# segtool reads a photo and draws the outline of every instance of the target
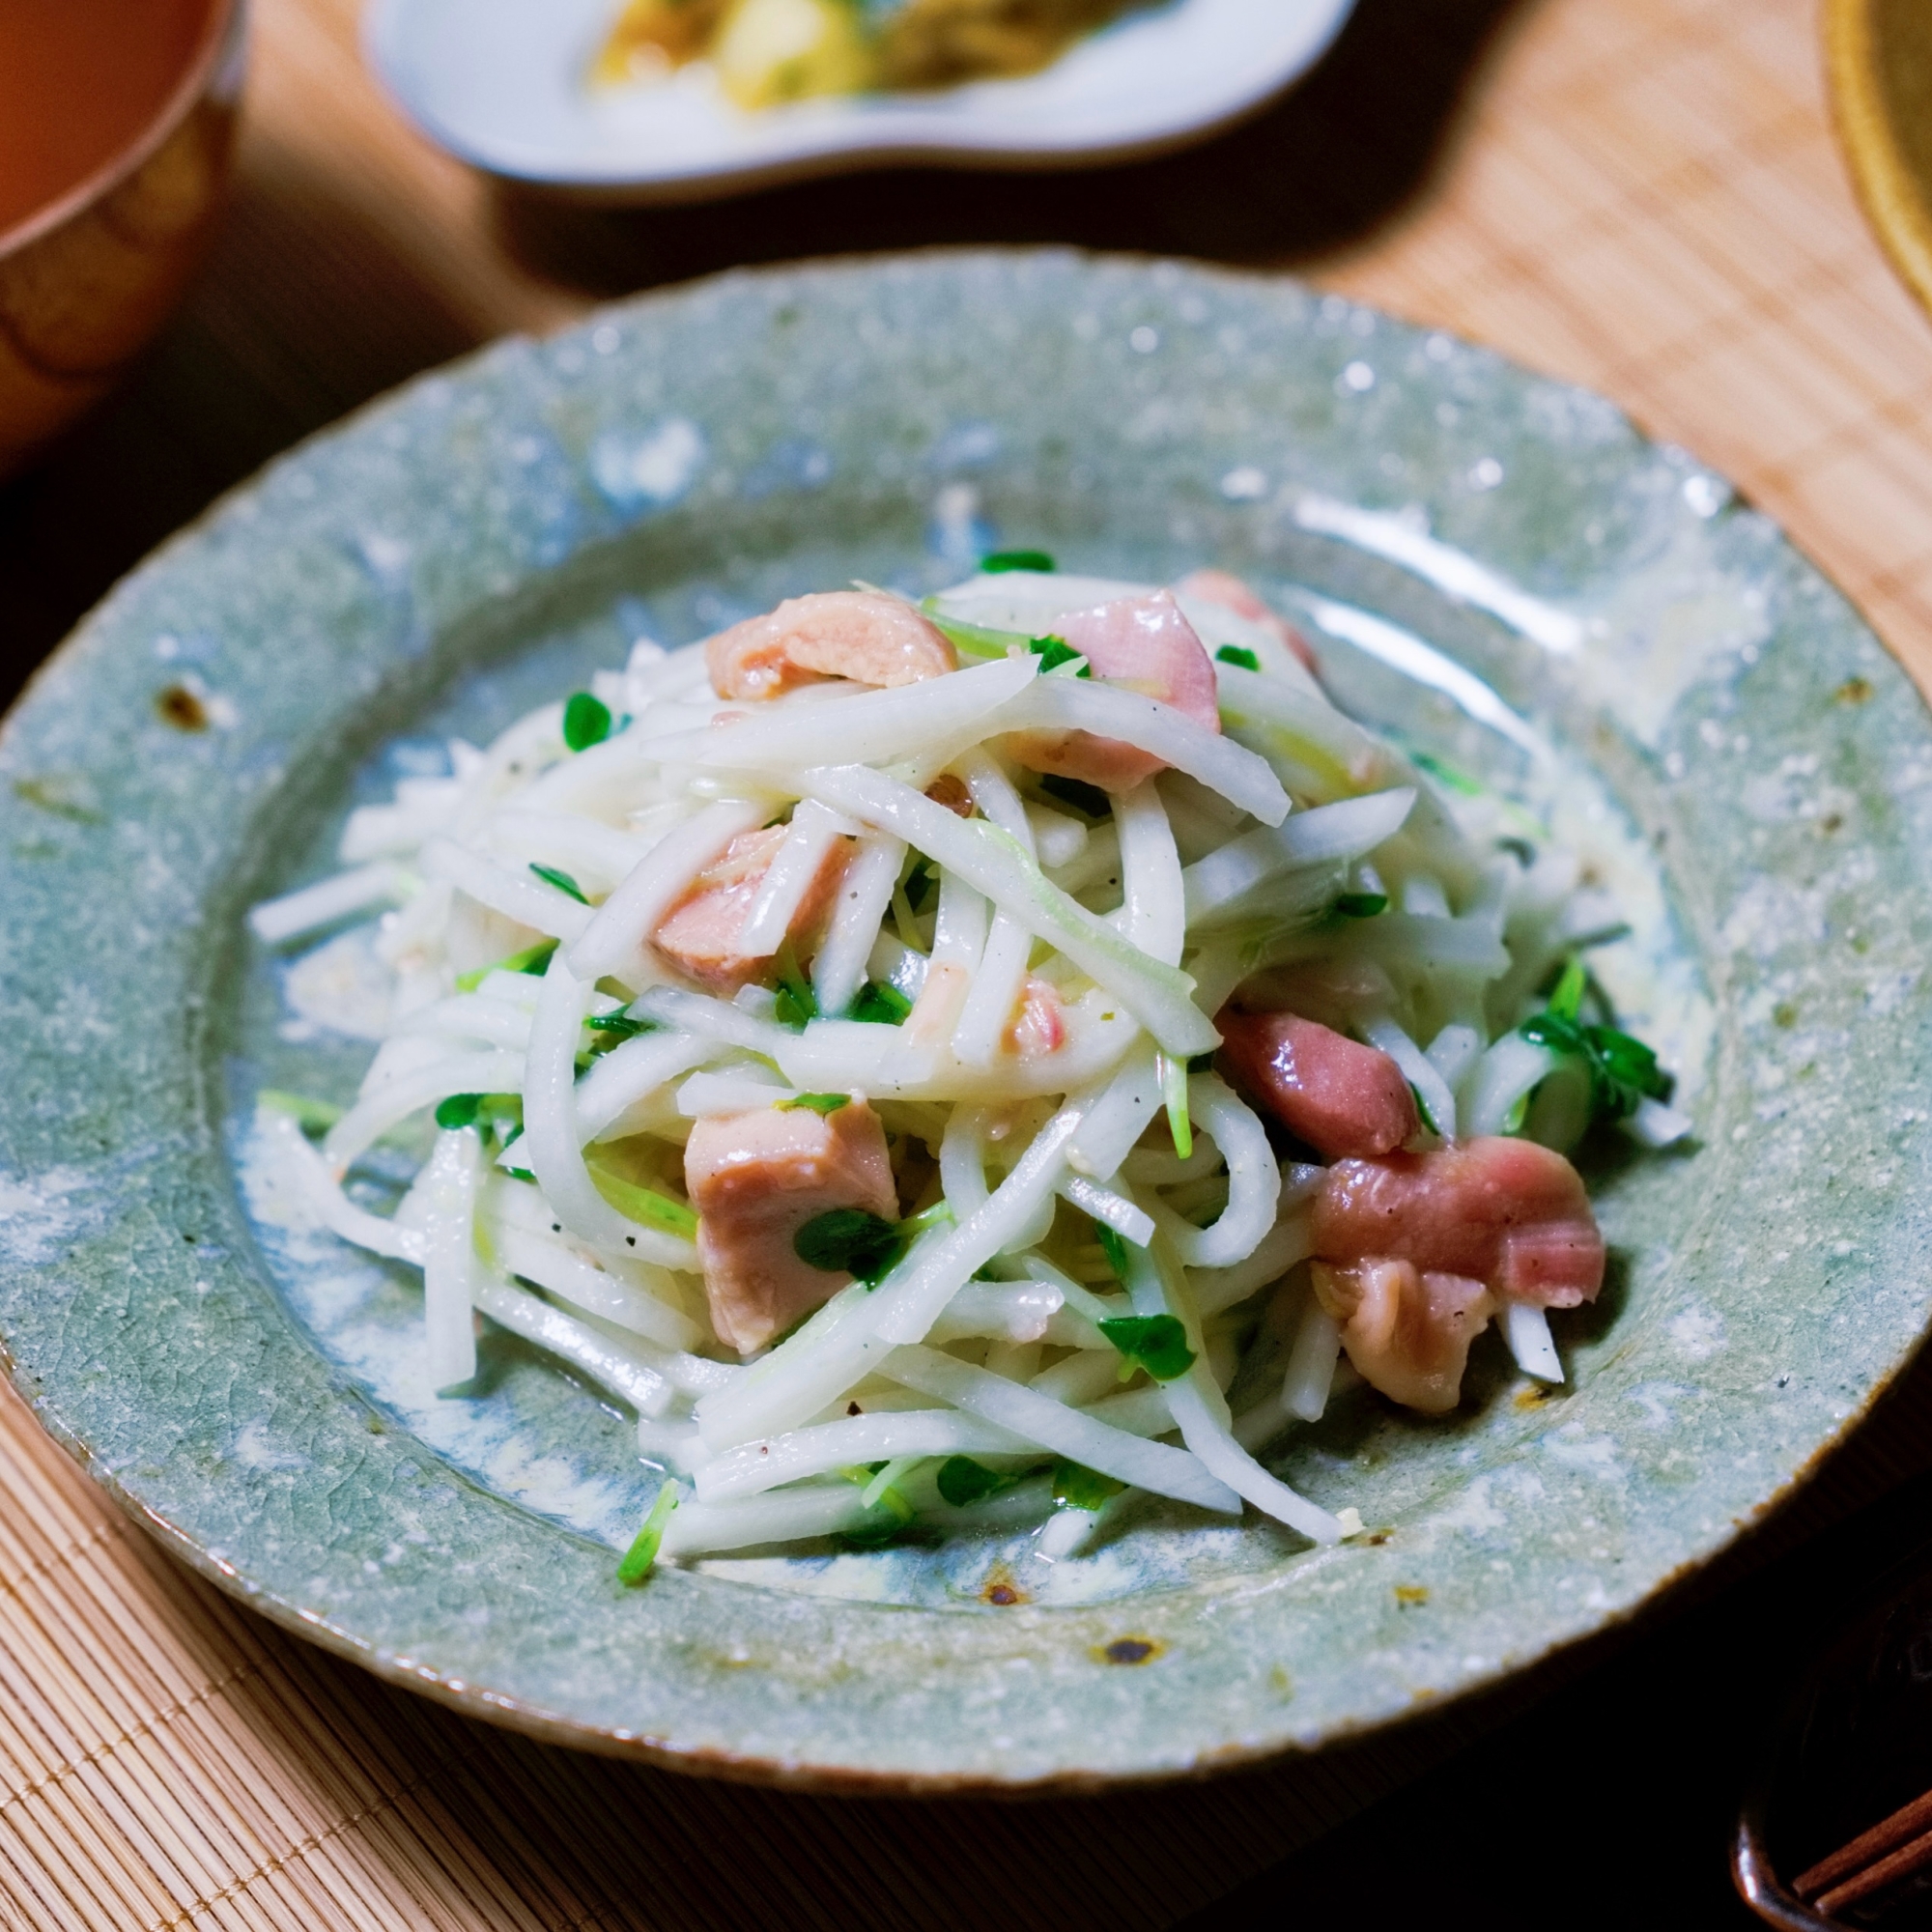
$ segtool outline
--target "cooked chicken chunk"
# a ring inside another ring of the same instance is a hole
[[[863,1098],[855,1098],[826,1115],[806,1106],[703,1118],[694,1126],[685,1152],[686,1188],[700,1218],[697,1241],[713,1325],[722,1339],[744,1354],[762,1348],[848,1284],[850,1275],[815,1268],[797,1256],[793,1238],[806,1223],[834,1208],[852,1208],[895,1220],[897,1205],[883,1125]]]
[[[1420,1122],[1408,1082],[1389,1056],[1293,1012],[1246,1013],[1225,1009],[1215,1022],[1223,1037],[1222,1061],[1236,1086],[1328,1161],[1348,1156],[1379,1156],[1400,1148],[1419,1130]]]
[[[772,612],[744,621],[711,638],[704,646],[712,685],[721,697],[766,699],[803,684],[840,678],[874,687],[897,687],[954,670],[956,655],[943,635],[909,604],[878,592],[843,591],[812,594],[783,602]]]

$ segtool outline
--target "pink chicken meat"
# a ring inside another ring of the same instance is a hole
[[[767,699],[808,683],[842,678],[873,687],[896,687],[943,674],[957,668],[953,648],[932,624],[902,600],[872,592],[845,591],[812,594],[783,602],[772,612],[741,622],[708,639],[704,647],[711,683],[722,698]]]
[[[1228,1009],[1216,1018],[1223,1040],[1221,1059],[1236,1087],[1258,1102],[1324,1159],[1383,1155],[1403,1146],[1419,1130],[1420,1121],[1408,1083],[1390,1056],[1293,1012],[1246,1013]]]
[[[1169,704],[1209,731],[1220,732],[1216,678],[1208,651],[1170,592],[1163,590],[1118,600],[1055,620],[1055,634],[1087,659],[1093,676]],[[1146,751],[1081,730],[1013,732],[1007,742],[1017,760],[1032,769],[1086,782],[1114,793],[1127,790],[1164,768],[1163,760]]]
[[[1354,1367],[1372,1385],[1403,1405],[1426,1413],[1444,1413],[1456,1407],[1471,1343],[1487,1326],[1498,1304],[1483,1282],[1442,1271],[1421,1271],[1406,1260],[1370,1260],[1346,1267],[1318,1263],[1312,1269],[1313,1288],[1321,1308],[1339,1323],[1342,1342]]]
[[[826,1116],[805,1106],[702,1118],[693,1129],[684,1156],[687,1190],[699,1217],[697,1243],[713,1324],[723,1341],[745,1355],[762,1348],[846,1285],[851,1276],[812,1267],[796,1255],[793,1238],[807,1222],[834,1208],[859,1208],[888,1219],[896,1219],[897,1205],[883,1125],[866,1101],[856,1097]]]
[[[1311,1235],[1316,1257],[1344,1266],[1373,1260],[1403,1260],[1422,1270],[1454,1274],[1485,1283],[1499,1297],[1540,1307],[1569,1307],[1595,1298],[1602,1286],[1606,1254],[1580,1178],[1565,1157],[1527,1140],[1478,1138],[1428,1152],[1342,1160],[1330,1170],[1314,1200]]]
[[[739,836],[717,861],[696,876],[690,891],[668,914],[653,936],[654,950],[682,975],[712,991],[727,997],[769,970],[770,960],[747,955],[742,943],[745,926],[769,869],[788,834],[782,826]],[[803,959],[810,956],[810,941],[822,924],[836,893],[851,847],[840,839],[828,851],[791,923],[790,935]]]

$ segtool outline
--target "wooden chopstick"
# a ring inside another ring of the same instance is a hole
[[[1799,1896],[1829,1912],[1840,1903],[1850,1903],[1932,1861],[1932,1791],[1927,1791],[1798,1876],[1792,1887]],[[1873,1877],[1883,1867],[1885,1876]]]

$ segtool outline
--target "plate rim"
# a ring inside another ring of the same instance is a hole
[[[1412,1713],[1377,1714],[1334,1725],[1310,1746],[1284,1735],[1229,1743],[1189,1762],[1130,1769],[1065,1769],[1021,1779],[966,1772],[874,1771],[676,1744],[661,1737],[610,1729],[403,1658],[392,1658],[297,1602],[246,1579],[216,1552],[201,1546],[126,1485],[50,1410],[30,1369],[0,1339],[0,1363],[43,1428],[138,1522],[199,1575],[279,1625],[405,1688],[424,1692],[458,1710],[574,1747],[642,1759],[678,1772],[832,1795],[1044,1796],[1200,1779],[1244,1766],[1313,1754],[1407,1721]],[[1814,1444],[1801,1464],[1701,1546],[1696,1556],[1577,1631],[1553,1636],[1462,1685],[1431,1710],[1512,1684],[1583,1642],[1653,1613],[1810,1482],[1918,1356],[1932,1331],[1922,1322],[1911,1343],[1873,1378],[1855,1406]],[[159,545],[110,589],[31,676],[0,723],[0,749],[34,701],[86,645],[106,613],[157,567],[217,527],[303,454],[378,421],[429,385],[455,382],[525,339],[511,336],[411,379],[278,454]],[[1170,269],[1215,285],[1307,290],[1293,278],[1108,252],[1057,248],[948,247],[860,259],[737,270],[596,309],[544,347],[587,337],[596,327],[655,303],[675,303],[732,282],[775,283],[816,274],[862,276],[925,264],[946,268],[984,262],[1010,268],[1044,259],[1069,260],[1084,270],[1126,270],[1143,275]],[[1473,343],[1518,376],[1592,396]],[[1890,648],[1847,597],[1845,605],[1915,691],[1918,687]],[[1834,591],[1836,584],[1779,525],[1776,538]],[[1633,424],[1631,433],[1647,450],[1673,450]]]

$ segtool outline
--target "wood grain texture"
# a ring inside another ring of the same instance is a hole
[[[771,191],[734,204],[627,216],[554,206],[495,188],[426,146],[397,118],[358,64],[354,0],[261,0],[235,204],[209,274],[133,384],[40,471],[0,493],[0,651],[13,683],[143,550],[276,450],[402,379],[505,331],[560,327],[605,297],[744,262],[932,242],[1068,241],[1284,268],[1614,394],[1645,424],[1725,469],[1858,599],[1923,685],[1932,669],[1932,335],[1862,225],[1832,143],[1809,0],[1367,0],[1329,62],[1287,101],[1203,149],[1153,163],[1054,177],[968,178],[916,170]],[[1030,1805],[845,1804],[703,1783],[536,1745],[409,1696],[274,1630],[180,1569],[0,1392],[0,1925],[26,1927],[484,1928],[825,1926],[1165,1928],[1459,1748],[1619,1640],[1613,1636],[1511,1691],[1320,1758],[1203,1787]],[[1787,1513],[1700,1586],[1709,1594],[1932,1463],[1932,1373],[1916,1372]]]

